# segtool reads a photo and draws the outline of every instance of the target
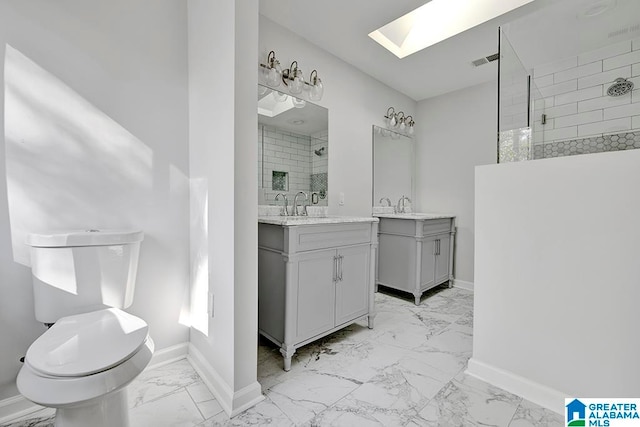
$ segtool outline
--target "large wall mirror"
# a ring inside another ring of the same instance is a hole
[[[381,204],[381,199],[388,198],[395,207],[403,195],[408,197],[413,201],[415,196],[414,187],[414,140],[408,136],[383,128],[373,125],[373,206],[386,206],[386,201]]]
[[[328,199],[328,109],[296,98],[265,86],[258,85],[258,169],[259,205],[275,205],[275,195],[282,193],[288,195],[290,202],[298,191],[303,191],[308,194],[310,205],[326,206]]]

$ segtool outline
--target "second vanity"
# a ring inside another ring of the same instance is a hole
[[[376,284],[406,292],[412,293],[415,299],[415,304],[419,306],[422,293],[434,287],[447,282],[452,286],[453,276],[453,257],[455,226],[455,216],[445,214],[411,213],[389,213],[387,214],[373,214],[380,219],[379,230],[378,271]]]
[[[374,304],[375,255],[377,246],[378,218],[342,217],[260,216],[258,220],[258,323],[259,333],[279,346],[284,359],[284,370],[290,370],[292,357],[297,348],[334,332],[362,319],[368,319],[368,328],[373,328]]]

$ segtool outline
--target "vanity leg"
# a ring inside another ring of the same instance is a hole
[[[280,351],[284,359],[284,364],[283,369],[288,372],[291,368],[292,357],[295,352],[295,348],[294,348],[290,346],[286,346],[285,348],[284,344],[280,349]]]
[[[375,314],[371,314],[367,316],[368,323],[368,327],[369,329],[373,329],[374,328],[374,324]]]
[[[420,305],[421,294],[414,294],[415,301],[415,305],[418,306]]]

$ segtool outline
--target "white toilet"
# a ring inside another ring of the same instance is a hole
[[[78,231],[35,234],[28,235],[27,243],[31,248],[31,258],[36,319],[47,324],[55,323],[29,347],[17,379],[17,387],[24,397],[42,406],[56,408],[55,427],[124,427],[128,426],[128,407],[126,386],[144,370],[153,355],[154,345],[148,334],[148,326],[145,321],[121,310],[130,306],[133,298],[139,251],[143,235],[141,231],[99,230]]]

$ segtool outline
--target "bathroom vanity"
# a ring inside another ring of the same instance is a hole
[[[339,217],[261,216],[258,225],[258,321],[259,333],[279,346],[284,359],[284,370],[290,370],[292,357],[296,349],[362,319],[368,319],[368,328],[373,328],[374,315],[375,257],[377,246],[378,218]]]
[[[376,285],[380,285],[414,294],[415,304],[419,306],[422,293],[434,287],[447,282],[451,287],[453,280],[453,256],[455,229],[455,216],[445,214],[408,213],[392,214],[373,214],[380,219],[379,230],[378,267]]]

